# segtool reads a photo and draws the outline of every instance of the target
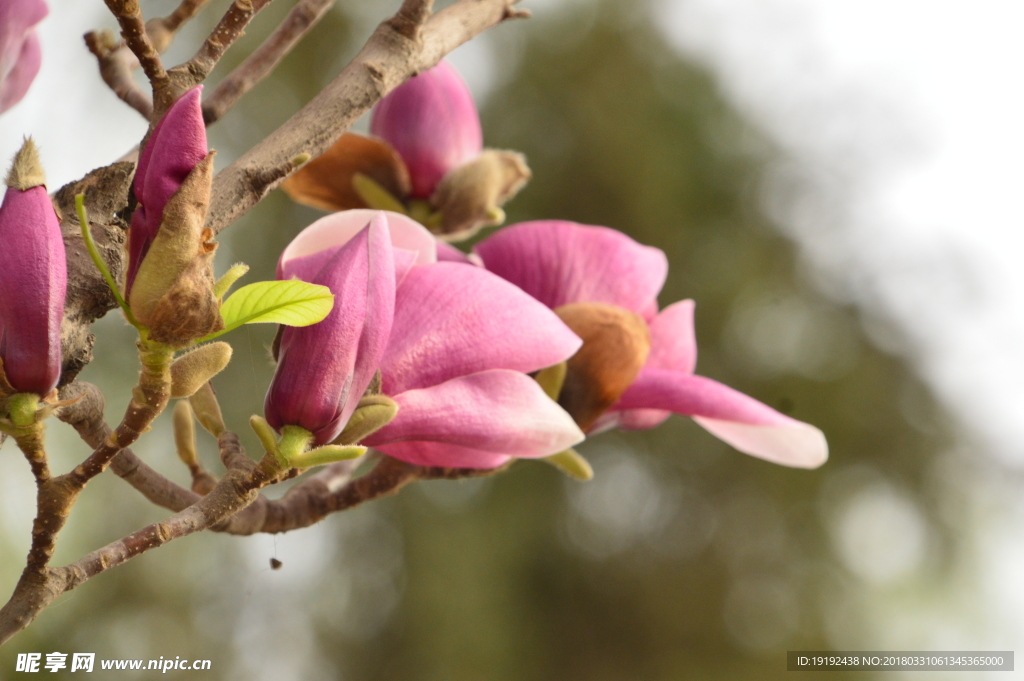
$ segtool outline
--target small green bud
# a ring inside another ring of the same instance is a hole
[[[219,437],[226,429],[221,410],[211,384],[207,382],[189,397],[189,402],[194,412],[196,418],[204,428],[215,437]]]
[[[181,400],[176,405],[173,412],[173,421],[174,437],[177,453],[182,462],[191,469],[198,465],[198,460],[195,443],[195,431],[193,413],[188,400]]]
[[[232,356],[232,349],[230,345],[224,342],[217,342],[203,345],[190,352],[179,357],[171,366],[171,398],[182,398],[189,397],[227,366]]]

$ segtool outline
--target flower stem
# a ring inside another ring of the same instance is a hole
[[[75,196],[76,211],[78,215],[83,238],[91,258],[102,275],[120,307],[123,311],[127,320],[138,329],[144,328],[135,318],[125,300],[121,294],[117,285],[105,262],[100,255],[91,233],[87,211],[84,204],[84,193]]]

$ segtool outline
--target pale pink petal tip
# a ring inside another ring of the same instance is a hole
[[[821,430],[809,424],[793,420],[791,424],[767,426],[740,423],[694,416],[694,420],[713,435],[740,451],[776,464],[792,467],[811,469],[819,467],[828,460],[828,446],[826,438]]]
[[[287,279],[294,275],[304,279],[298,260],[339,246],[347,242],[379,214],[385,216],[392,243],[394,247],[417,253],[414,264],[419,265],[429,264],[437,261],[436,238],[421,225],[405,215],[393,212],[367,209],[354,209],[334,213],[318,220],[299,233],[285,249],[280,256],[277,267],[277,278]]]

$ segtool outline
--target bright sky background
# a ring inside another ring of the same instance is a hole
[[[950,405],[1000,458],[1024,467],[1024,266],[1020,265],[1024,251],[1024,94],[1024,4],[1015,0],[981,0],[970,4],[922,0],[655,0],[667,38],[681,50],[708,63],[721,77],[729,96],[770,130],[793,156],[819,174],[815,182],[846,205],[837,213],[834,206],[799,205],[783,211],[779,219],[804,246],[812,261],[840,283],[837,294],[886,309],[918,345],[914,360]]]

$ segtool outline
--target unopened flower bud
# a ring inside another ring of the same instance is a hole
[[[129,264],[126,279],[126,297],[130,294],[139,270],[161,227],[165,207],[199,163],[209,155],[201,107],[201,86],[197,86],[184,94],[171,106],[155,128],[140,155],[133,184],[133,188],[138,204],[133,214],[129,234]]]
[[[436,66],[412,78],[387,95],[375,108],[371,122],[371,133],[386,140],[399,154],[407,166],[412,183],[413,198],[428,199],[444,176],[453,169],[479,154],[482,148],[482,133],[478,113],[468,88],[456,70],[449,63],[442,61]]]
[[[128,302],[136,319],[148,328],[151,340],[175,346],[181,346],[223,328],[219,301],[215,294],[215,282],[212,264],[217,243],[212,242],[212,231],[203,227],[209,202],[213,170],[213,152],[199,163],[164,207],[162,223],[139,268],[129,293]]]
[[[44,185],[45,179],[34,144],[28,138],[16,156],[6,180],[8,188],[0,208],[0,355],[8,383],[16,390],[45,396],[56,387],[61,371],[60,331],[67,286],[66,256],[58,219]]]
[[[41,64],[41,47],[33,27],[48,15],[48,8],[44,0],[1,0],[0,5],[0,114],[20,101],[26,93],[38,72]]]

